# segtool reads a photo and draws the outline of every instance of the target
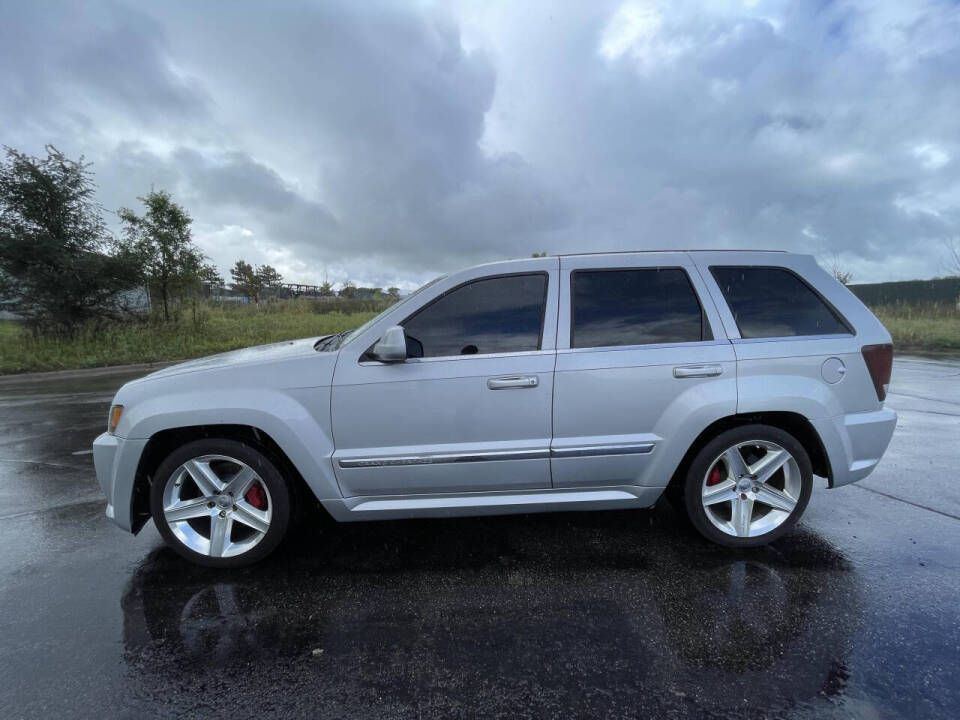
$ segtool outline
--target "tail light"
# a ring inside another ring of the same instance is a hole
[[[875,388],[878,398],[881,402],[885,400],[891,375],[893,356],[893,344],[864,345],[861,351]]]

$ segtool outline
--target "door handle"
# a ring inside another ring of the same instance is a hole
[[[673,368],[673,376],[677,379],[703,377],[711,377],[720,375],[723,370],[721,365],[714,364],[708,365],[699,365],[679,366]]]
[[[511,389],[536,388],[539,384],[538,376],[502,376],[504,377],[489,378],[487,381],[487,387],[492,390]]]

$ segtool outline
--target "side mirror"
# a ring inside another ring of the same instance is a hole
[[[397,325],[388,328],[379,341],[374,345],[373,354],[378,361],[385,362],[403,362],[407,357],[407,352],[406,339],[404,330],[401,326]]]

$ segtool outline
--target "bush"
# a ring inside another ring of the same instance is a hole
[[[380,313],[397,301],[391,298],[375,299],[338,298],[309,298],[312,304],[313,312],[322,314],[332,312],[355,313],[361,312]]]

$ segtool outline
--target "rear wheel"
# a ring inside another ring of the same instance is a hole
[[[238,441],[221,439],[204,439],[182,446],[165,459],[156,472],[151,489],[151,511],[157,528],[169,546],[182,556],[198,564],[216,567],[237,567],[256,562],[274,550],[286,534],[291,514],[290,492],[285,481],[269,458],[257,449]]]
[[[808,455],[802,445],[790,434],[778,428],[762,425],[750,425],[732,429],[722,433],[709,443],[697,454],[688,471],[684,486],[684,503],[691,522],[702,535],[719,544],[730,547],[750,547],[766,544],[788,532],[796,523],[807,505],[812,489],[812,466]]]

